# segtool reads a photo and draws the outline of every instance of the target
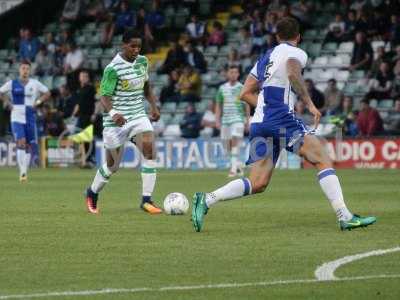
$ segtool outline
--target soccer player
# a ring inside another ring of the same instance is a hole
[[[106,151],[106,163],[99,168],[91,185],[86,192],[86,200],[87,208],[90,213],[97,214],[99,211],[97,206],[98,194],[108,182],[113,173],[117,172],[122,157],[125,143],[130,140],[134,141],[143,155],[141,172],[142,180],[142,201],[140,207],[145,211],[151,214],[157,214],[163,212],[154,203],[151,197],[156,183],[155,155],[153,146],[154,138],[152,125],[145,111],[144,104],[145,97],[150,104],[151,119],[157,121],[160,116],[155,97],[150,86],[148,78],[148,60],[145,56],[139,55],[142,43],[141,37],[138,32],[130,30],[123,34],[122,52],[117,54],[105,69],[100,87],[101,102],[105,110],[103,117],[103,140]]]
[[[263,192],[268,185],[281,149],[285,148],[289,151],[296,152],[315,166],[318,170],[318,179],[322,190],[337,216],[341,230],[367,226],[376,222],[376,217],[361,217],[350,212],[345,203],[338,177],[336,175],[331,161],[320,140],[311,131],[307,130],[302,121],[295,116],[293,109],[296,96],[306,103],[310,112],[314,117],[315,129],[318,125],[321,115],[314,105],[308,93],[302,74],[302,69],[306,66],[307,54],[301,49],[296,47],[300,39],[298,22],[292,18],[282,18],[277,25],[277,34],[279,45],[269,50],[260,58],[251,71],[245,82],[240,98],[256,108],[250,127],[250,153],[247,164],[251,164],[249,177],[234,180],[214,191],[209,193],[196,192],[193,196],[192,221],[196,231],[201,231],[203,227],[204,217],[210,207],[219,201],[232,199]]]
[[[240,95],[243,85],[238,80],[240,75],[239,68],[233,65],[228,68],[227,76],[228,81],[219,87],[216,98],[216,108],[217,128],[221,128],[221,138],[227,146],[226,148],[230,153],[230,161],[231,167],[228,177],[243,176],[243,168],[238,158],[239,154],[239,148],[243,138],[245,126],[248,122],[250,111],[248,105],[240,101]]]
[[[19,170],[19,180],[24,183],[28,178],[28,169],[30,164],[32,151],[37,145],[36,113],[35,108],[50,98],[50,93],[48,88],[37,80],[30,78],[31,64],[27,61],[21,61],[19,68],[19,78],[7,81],[4,85],[0,87],[0,98],[6,101],[10,101],[12,107],[11,114],[11,128],[16,144],[17,149],[16,153]]]

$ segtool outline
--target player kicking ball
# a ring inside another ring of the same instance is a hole
[[[229,66],[227,73],[228,81],[219,87],[216,98],[216,110],[217,128],[221,128],[221,138],[230,154],[230,171],[227,177],[244,176],[243,167],[238,157],[239,155],[240,143],[242,142],[244,133],[245,125],[248,121],[250,113],[249,106],[241,101],[240,100],[240,95],[243,85],[238,81],[240,74],[238,66]]]
[[[342,230],[368,226],[376,222],[376,217],[362,217],[351,213],[345,204],[340,183],[334,169],[331,161],[322,144],[312,131],[308,131],[302,121],[295,116],[293,109],[296,95],[305,102],[314,119],[317,128],[321,115],[314,105],[307,91],[301,70],[306,66],[307,54],[301,49],[296,47],[300,39],[298,22],[292,18],[282,18],[277,25],[277,36],[280,44],[269,50],[260,58],[251,71],[245,82],[240,99],[257,108],[251,121],[250,130],[250,154],[247,164],[251,164],[250,174],[248,178],[237,179],[210,193],[196,192],[193,198],[192,219],[194,227],[197,232],[201,231],[204,225],[204,217],[210,207],[219,201],[232,199],[263,192],[268,185],[281,149],[285,148],[289,151],[298,153],[318,169],[318,178],[320,186],[330,203],[339,221],[339,225]]]
[[[16,153],[19,170],[19,178],[20,182],[26,182],[28,179],[28,171],[34,147],[37,147],[36,109],[37,107],[50,98],[50,93],[48,88],[37,80],[30,78],[31,65],[29,61],[21,61],[19,68],[19,78],[14,80],[10,80],[0,87],[0,99],[4,99],[5,94],[10,101],[11,111],[11,128],[16,144],[17,149]]]
[[[144,106],[145,97],[150,104],[151,119],[157,121],[160,116],[155,97],[150,86],[148,78],[148,59],[144,56],[139,55],[142,43],[140,34],[135,31],[128,31],[123,34],[122,52],[117,54],[105,69],[101,83],[101,102],[105,110],[103,117],[103,140],[106,151],[106,163],[99,168],[91,185],[86,192],[86,200],[87,208],[90,213],[97,214],[99,210],[97,205],[99,192],[103,189],[112,175],[118,170],[124,150],[124,144],[134,138],[135,143],[143,155],[141,168],[142,186],[142,201],[140,207],[145,211],[151,214],[158,214],[163,211],[154,204],[151,197],[156,183],[155,153],[153,145],[154,139],[152,124],[146,114]]]

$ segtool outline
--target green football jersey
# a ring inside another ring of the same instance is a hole
[[[118,53],[106,67],[104,71],[100,87],[100,92],[102,96],[111,96],[112,106],[117,112],[122,114],[128,122],[142,117],[147,116],[144,107],[144,85],[148,78],[148,59],[144,56],[139,55],[132,64],[125,60]],[[106,113],[103,116],[103,127],[113,127],[117,126],[109,115],[110,114]]]
[[[223,125],[229,125],[235,123],[239,123],[237,122],[243,123],[245,114],[244,109],[244,105],[240,99],[240,94],[243,86],[240,82],[236,82],[233,86],[228,81],[219,87],[216,98],[217,103],[220,103],[222,110],[222,119],[221,121]]]

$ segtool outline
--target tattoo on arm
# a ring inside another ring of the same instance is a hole
[[[287,63],[287,67],[288,77],[291,85],[296,93],[302,100],[306,100],[309,96],[306,85],[301,73],[302,68],[301,67],[300,63],[295,59],[289,59]]]

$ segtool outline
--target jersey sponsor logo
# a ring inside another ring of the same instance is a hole
[[[130,85],[128,80],[122,80],[121,83],[122,90],[129,90],[129,87]]]

